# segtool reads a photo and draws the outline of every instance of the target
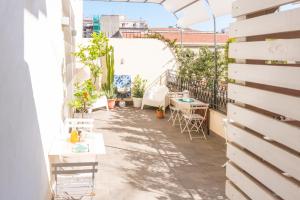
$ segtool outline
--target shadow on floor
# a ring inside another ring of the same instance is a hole
[[[131,108],[126,108],[122,109],[117,109],[109,112],[100,110],[92,114],[95,119],[95,132],[103,132],[107,153],[108,154],[98,159],[101,164],[99,173],[97,179],[97,198],[102,199],[122,199],[126,200],[139,199],[192,199],[196,200],[201,199],[205,200],[214,199],[225,199],[225,169],[221,167],[226,161],[225,152],[225,141],[217,136],[213,135],[209,136],[207,141],[197,139],[190,141],[186,134],[181,134],[178,127],[173,127],[167,122],[167,118],[162,120],[156,119],[154,111],[150,109],[142,110]]]

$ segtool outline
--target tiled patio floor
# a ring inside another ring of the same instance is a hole
[[[221,167],[226,161],[225,154],[225,141],[217,136],[213,135],[209,136],[207,141],[196,139],[190,142],[186,134],[181,134],[178,127],[173,127],[168,123],[166,119],[160,120],[155,118],[154,110],[149,109],[145,110],[141,110],[132,108],[118,109],[112,111],[97,111],[92,114],[95,119],[95,132],[103,133],[107,152],[106,155],[99,157],[100,169],[96,178],[96,199],[107,200],[149,200],[156,199],[161,200],[174,199],[193,199],[195,200],[226,199],[224,194],[225,184],[225,169]]]

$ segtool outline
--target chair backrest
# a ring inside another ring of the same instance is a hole
[[[60,175],[84,174],[88,173],[93,174],[97,173],[98,169],[97,171],[98,162],[80,162],[76,163],[55,163],[51,164],[52,169],[52,173],[56,178],[57,180],[57,176]]]
[[[55,197],[57,197],[60,199],[80,199],[84,196],[89,196],[94,189],[95,181],[95,175],[97,172],[98,162],[81,162],[77,163],[55,163],[51,164],[51,168],[52,168],[51,172],[54,177],[55,184],[55,188],[53,188],[55,193]],[[90,175],[88,179],[84,178],[80,176],[84,174]],[[82,178],[80,178],[73,177],[76,175]],[[85,190],[90,190],[88,192]]]
[[[183,113],[188,114],[194,114],[198,111],[202,112],[201,113],[201,115],[205,120],[206,118],[209,107],[209,105],[207,104],[203,104],[205,105],[191,105],[182,110]]]
[[[178,98],[183,97],[183,94],[185,93],[181,92],[169,92],[168,94],[169,98]]]
[[[144,95],[144,98],[154,100],[165,100],[166,97],[169,91],[168,87],[164,86],[156,86],[152,87],[147,90],[146,91]]]
[[[65,121],[65,131],[67,131],[67,133],[70,129],[75,128],[75,129],[90,132],[92,132],[94,124],[94,119],[80,118],[67,118]]]

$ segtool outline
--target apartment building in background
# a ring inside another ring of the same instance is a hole
[[[106,36],[110,38],[113,37],[123,37],[119,34],[122,32],[131,32],[135,33],[146,32],[148,29],[148,25],[146,21],[141,19],[135,20],[128,19],[126,16],[122,15],[102,15],[101,17],[97,16],[93,16],[93,18],[84,18],[83,23],[83,37],[85,38],[89,38],[92,32],[99,32],[99,31],[103,32]]]
[[[84,18],[83,23],[83,35],[85,38],[89,38],[92,32],[103,32],[107,37],[112,38],[146,38],[149,34],[153,34],[157,33],[163,36],[167,39],[172,40],[176,40],[177,44],[181,45],[186,48],[196,51],[202,46],[206,46],[210,48],[214,48],[214,32],[205,32],[189,28],[181,29],[174,27],[153,28],[149,27],[147,21],[141,19],[137,20],[129,20],[126,16],[122,15],[102,15],[101,17],[95,16],[92,18]],[[229,37],[225,29],[221,32],[216,34],[216,39],[218,47],[223,47],[226,43]]]

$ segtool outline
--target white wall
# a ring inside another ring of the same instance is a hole
[[[212,132],[224,138],[226,137],[226,133],[224,121],[227,117],[225,114],[219,112],[212,109],[210,109],[209,118],[209,127]]]
[[[167,69],[171,69],[175,68],[176,61],[174,56],[171,50],[167,47],[165,43],[155,39],[114,39],[110,39],[110,43],[115,49],[115,74],[122,75],[131,75],[132,81],[136,75],[140,74],[143,78],[148,80],[148,84],[152,83],[159,80],[160,75],[164,73]],[[123,58],[123,64],[120,62]]]
[[[64,37],[61,26],[62,8],[62,1],[44,0],[28,0],[24,1],[16,0],[0,1],[0,11],[1,15],[0,22],[1,29],[0,36],[0,123],[0,200],[41,200],[46,199],[49,193],[49,187],[48,183],[49,177],[48,159],[47,156],[53,137],[60,132],[62,120],[63,94],[63,87],[62,68],[64,64]]]
[[[115,50],[115,75],[130,75],[133,80],[136,75],[140,75],[140,76],[148,81],[148,85],[155,83],[159,83],[159,79],[162,74],[168,69],[174,69],[176,66],[176,60],[170,48],[166,44],[159,40],[155,39],[125,39],[109,38],[109,44],[113,46]],[[89,39],[83,39],[83,44],[87,46]],[[85,76],[80,73],[80,77],[88,77],[88,75]]]

